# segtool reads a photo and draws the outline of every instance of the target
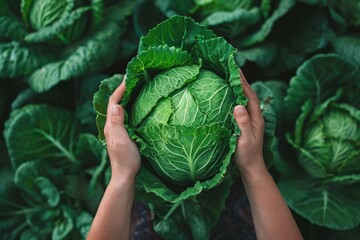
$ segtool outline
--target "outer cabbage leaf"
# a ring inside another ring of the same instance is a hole
[[[327,228],[316,228],[315,231],[314,238],[312,239],[321,239],[336,240],[340,239],[353,240],[357,240],[359,235],[360,235],[360,226],[347,230],[334,230]],[[314,227],[314,225],[312,225],[308,227]]]
[[[163,205],[151,204],[150,206],[152,213],[156,218],[154,222],[154,229],[159,235],[165,239],[209,239],[211,229],[215,224],[220,215],[225,208],[225,201],[229,193],[230,187],[233,181],[231,178],[227,178],[218,186],[211,190],[202,192],[202,194],[197,196],[194,198],[173,204],[168,203]]]
[[[285,107],[287,111],[287,121],[294,122],[301,112],[301,107],[307,99],[311,99],[315,106],[325,101],[336,94],[336,92],[340,87],[344,87],[348,85],[357,78],[358,74],[357,73],[358,69],[354,64],[335,54],[324,54],[326,55],[319,54],[308,60],[299,67],[295,76],[290,80],[290,84],[285,99]]]
[[[22,189],[28,193],[24,195],[32,199],[32,201],[41,204],[46,202],[49,206],[54,207],[58,205],[60,200],[60,193],[54,184],[49,178],[53,178],[60,177],[63,172],[62,170],[53,168],[50,164],[45,163],[37,161],[29,161],[23,163],[16,169],[14,179],[15,184]],[[47,187],[43,187],[44,184]]]
[[[6,215],[3,213],[10,212],[16,210],[13,203],[24,204],[21,198],[21,194],[20,193],[13,182],[12,178],[3,178],[2,185],[0,189],[0,201],[1,203],[0,208],[1,212],[0,213],[0,233],[3,238],[11,239],[15,239],[19,238],[19,231],[13,231],[27,219],[23,216],[16,215],[14,214]],[[6,176],[3,173],[2,176]]]
[[[124,75],[117,74],[119,75],[114,75],[114,76],[103,80],[100,85],[99,87],[99,91],[94,95],[93,102],[93,106],[96,112],[96,124],[98,129],[99,134],[98,136],[103,145],[106,145],[104,132],[103,130],[105,126],[107,111],[107,104],[109,99],[111,95],[115,90],[121,83],[124,77]]]
[[[187,17],[181,17],[177,16],[163,22],[156,27],[150,30],[146,36],[142,37],[139,46],[139,52],[146,50],[152,46],[159,46],[164,45],[173,46],[180,49],[189,51],[193,47],[198,36],[204,39],[209,39],[217,37],[211,30],[209,30],[204,26],[195,23],[191,18]],[[172,28],[176,25],[176,31]]]
[[[91,5],[93,18],[96,24],[99,24],[101,21],[103,17],[105,5],[104,2],[104,0],[91,0]]]
[[[0,39],[5,38],[14,39],[12,40],[20,41],[26,36],[27,32],[27,31],[23,24],[11,18],[4,16],[0,16],[0,27],[2,31],[0,33]]]
[[[256,61],[255,61],[263,70],[264,74],[272,76],[295,69],[297,67],[302,63],[307,55],[325,47],[328,42],[328,21],[326,12],[323,8],[313,7],[299,4],[290,10],[287,15],[277,21],[268,37],[264,42],[267,43],[275,44],[276,49],[271,50],[277,54],[269,64],[262,66]],[[307,16],[304,20],[303,15],[305,11]],[[268,50],[266,53],[273,53]]]
[[[33,47],[22,44],[23,43],[13,41],[8,43],[0,43],[0,77],[21,77],[29,74],[46,63],[53,60],[55,56],[51,52],[48,48],[44,47],[39,47],[35,46]]]
[[[266,67],[270,65],[273,61],[277,54],[277,47],[275,43],[271,41],[265,41],[258,44],[256,44],[248,48],[241,49],[241,50],[237,52],[236,57],[236,61],[239,66],[244,66],[246,62],[247,61],[252,62],[256,62],[258,66],[262,67]]]
[[[264,83],[259,81],[252,84],[251,86],[255,92],[260,102],[260,107],[265,123],[264,129],[263,150],[263,154],[265,162],[268,168],[272,165],[274,157],[273,151],[275,142],[274,141],[276,122],[277,121],[274,109],[275,103],[274,101],[275,95],[271,89],[267,87]]]
[[[262,23],[260,28],[253,31],[250,34],[240,38],[240,41],[236,41],[236,46],[240,47],[246,47],[263,41],[270,33],[276,21],[286,14],[295,4],[295,1],[291,0],[281,0],[274,10],[273,9],[272,15],[271,15]]]
[[[281,179],[279,182],[279,187],[282,194],[291,208],[297,213],[304,217],[314,224],[334,229],[341,230],[350,229],[359,225],[360,221],[360,204],[358,200],[358,197],[352,194],[352,189],[359,188],[360,184],[345,185],[331,184],[327,184],[307,176],[300,176],[297,178],[291,178]]]
[[[76,223],[76,228],[79,229],[81,235],[83,239],[87,239],[86,238],[90,229],[91,225],[93,221],[93,216],[87,212],[83,211],[83,213],[82,211],[78,217],[77,216]]]
[[[63,59],[57,62],[53,62],[46,65],[31,74],[27,80],[30,85],[35,91],[40,92],[46,91],[48,90],[59,82],[71,79],[77,77],[82,77],[92,73],[96,73],[112,64],[115,58],[120,43],[119,39],[122,33],[123,34],[125,29],[123,24],[118,24],[116,21],[114,22],[113,16],[117,14],[118,20],[123,20],[130,10],[120,4],[106,12],[109,14],[100,27],[89,36],[74,46],[69,55],[65,55]],[[109,44],[102,44],[106,42]]]
[[[341,28],[344,29],[348,27],[353,26],[359,27],[360,25],[360,4],[358,1],[354,0],[324,0],[324,2],[329,8],[331,16],[336,23],[338,23]]]
[[[341,55],[348,60],[355,62],[359,67],[360,65],[360,36],[356,35],[343,35],[345,36],[340,36],[333,39],[332,42],[335,52],[336,52],[340,55]]]
[[[59,165],[64,158],[71,163],[75,164],[80,161],[76,157],[74,151],[78,129],[78,123],[70,113],[43,105],[29,105],[24,108],[12,112],[10,117],[5,126],[4,135],[13,167],[16,168],[23,162],[34,160],[42,160],[55,161],[56,159]]]
[[[285,116],[286,114],[284,106],[284,99],[286,95],[288,84],[282,81],[278,80],[267,80],[264,84],[270,89],[273,94],[272,104],[276,117],[276,135],[281,135],[286,128],[287,130],[287,125],[289,125],[285,120]]]

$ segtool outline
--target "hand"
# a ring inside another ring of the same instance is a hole
[[[241,133],[238,139],[235,153],[234,157],[236,165],[241,172],[247,172],[255,168],[255,169],[264,168],[265,166],[263,158],[263,150],[264,120],[262,116],[258,98],[247,81],[240,69],[240,73],[242,82],[242,87],[245,95],[249,100],[246,108],[240,105],[234,108],[234,113],[235,119],[241,131]]]
[[[140,167],[141,159],[138,149],[135,143],[130,138],[124,126],[124,108],[117,103],[121,102],[121,101],[125,91],[125,76],[123,81],[110,97],[108,102],[106,123],[105,125],[104,132],[106,140],[108,153],[109,154],[112,172],[112,179],[121,180],[119,179],[133,180],[138,172]]]

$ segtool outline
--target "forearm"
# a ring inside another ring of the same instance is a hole
[[[124,179],[114,180],[112,179],[109,184],[104,194],[93,222],[87,238],[88,240],[97,239],[117,240],[120,239],[129,239],[130,225],[131,215],[131,211],[134,199],[135,187],[135,179]]]
[[[302,239],[301,234],[293,217],[288,207],[275,183],[263,163],[261,166],[251,169],[241,171],[241,175],[249,201],[252,213],[256,233],[258,240],[269,240],[274,239],[279,240],[283,239],[286,240],[290,239],[295,240]],[[263,162],[262,160],[257,162]]]

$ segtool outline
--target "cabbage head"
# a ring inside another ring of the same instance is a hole
[[[346,230],[360,226],[360,204],[358,200],[360,195],[360,101],[358,96],[360,87],[359,68],[356,64],[335,54],[327,54],[325,55],[317,55],[305,62],[298,70],[296,74],[291,80],[284,102],[283,116],[287,117],[287,122],[294,123],[287,131],[286,137],[287,145],[280,144],[279,147],[281,159],[274,164],[282,176],[279,182],[279,188],[290,207],[296,212],[314,224],[337,230]],[[283,151],[289,144],[292,148],[293,154]]]
[[[234,60],[235,49],[222,38],[216,36],[213,32],[194,22],[191,18],[175,16],[160,24],[149,32],[149,34],[141,39],[138,53],[127,66],[126,90],[122,103],[128,115],[127,119],[128,131],[130,135],[138,144],[143,160],[143,164],[136,181],[147,192],[152,192],[167,201],[176,202],[197,194],[206,189],[210,189],[217,185],[223,180],[229,166],[231,156],[235,149],[235,123],[232,112],[235,105],[239,104],[246,105],[246,100],[240,84],[239,70]],[[103,130],[104,118],[98,114],[98,125],[100,132],[100,138],[104,141]],[[104,87],[110,84],[119,84],[122,76],[115,76],[107,82],[103,83]],[[97,107],[97,97],[94,98],[95,108],[104,109],[104,105]],[[105,97],[99,95],[99,101]]]
[[[71,10],[76,7],[77,8],[80,6],[85,5],[83,0],[68,1],[62,0],[34,0],[31,5],[28,13],[30,24],[34,30],[38,31],[44,28],[53,26],[57,22],[63,18]],[[67,44],[71,43],[79,38],[83,33],[85,29],[87,19],[85,14],[79,12],[78,15],[82,15],[76,19],[72,24],[65,28],[60,32],[56,34],[55,38],[49,43],[56,44]]]
[[[234,153],[239,132],[233,116],[233,109],[237,104],[245,105],[247,100],[242,91],[239,69],[234,60],[235,49],[223,37],[218,37],[212,32],[188,17],[174,16],[159,24],[140,40],[138,54],[128,63],[126,71],[126,90],[121,103],[126,113],[125,124],[130,137],[137,143],[142,157],[142,164],[136,179],[136,199],[148,204],[152,212],[155,231],[164,239],[209,239],[211,230],[225,207],[225,203],[236,172],[232,167],[231,158]],[[121,82],[124,75],[116,75],[103,81],[98,92],[94,97],[94,106],[97,112],[97,122],[100,140],[105,144],[103,129],[105,124],[108,98]],[[264,139],[264,154],[270,158],[272,156],[270,151],[275,123],[275,117],[267,100],[271,91],[261,83],[252,85],[262,103],[264,119],[268,123],[264,134],[270,137]]]
[[[358,162],[360,151],[359,147],[360,139],[360,110],[351,106],[344,104],[325,104],[317,111],[313,117],[310,117],[302,127],[302,130],[298,129],[296,139],[298,141],[303,137],[302,143],[299,142],[300,146],[299,161],[307,172],[316,178],[322,178],[327,179],[343,177],[348,178],[354,174],[360,174],[360,165]],[[301,130],[305,131],[299,136]],[[299,128],[302,126],[299,123]]]
[[[235,100],[234,94],[227,81],[213,72],[203,69],[198,65],[191,65],[171,68],[160,73],[144,85],[132,108],[131,115],[131,125],[145,142],[147,147],[144,152],[153,168],[166,180],[175,184],[190,184],[198,180],[205,180],[217,173],[227,152],[227,144],[232,134],[234,127],[231,121],[231,115]]]

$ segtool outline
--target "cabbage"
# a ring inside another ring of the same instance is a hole
[[[129,62],[127,69],[126,91],[122,103],[128,114],[128,130],[131,138],[137,142],[143,159],[143,166],[139,172],[137,182],[148,192],[153,192],[164,200],[175,203],[195,195],[204,189],[210,189],[221,183],[227,171],[231,156],[235,149],[236,137],[234,133],[236,124],[233,118],[232,111],[236,104],[246,105],[246,98],[241,89],[239,70],[234,60],[235,49],[222,38],[217,36],[188,17],[175,16],[160,24],[141,39],[138,55]],[[104,142],[103,129],[104,120],[98,115],[98,122],[100,133],[100,137]],[[120,76],[114,76],[111,81],[115,84],[120,82]],[[161,191],[156,187],[159,183],[162,187]]]
[[[275,166],[282,176],[279,182],[279,187],[289,206],[296,212],[312,223],[332,229],[343,230],[352,229],[360,224],[360,211],[359,192],[355,189],[360,189],[360,102],[358,97],[359,89],[359,67],[354,63],[336,54],[319,54],[305,62],[298,70],[296,74],[291,80],[284,102],[281,116],[286,116],[286,122],[293,123],[286,131],[287,144],[280,143],[279,147],[280,153],[279,157],[284,157],[284,159],[277,159]],[[285,146],[292,149],[294,153],[285,150]]]
[[[357,163],[359,155],[360,129],[360,111],[354,107],[344,104],[332,104],[328,106],[325,105],[316,112],[316,117],[310,118],[303,127],[305,133],[302,133],[304,138],[299,157],[299,160],[308,173],[317,178],[326,178],[351,176],[351,174],[360,174],[360,164]]]
[[[208,239],[212,228],[221,214],[233,180],[231,157],[235,150],[239,131],[233,117],[233,109],[237,104],[245,105],[247,100],[241,88],[239,70],[234,60],[235,49],[221,37],[217,37],[213,32],[198,24],[188,17],[174,16],[159,24],[140,40],[138,54],[128,63],[126,73],[126,90],[121,103],[126,111],[126,118],[125,122],[129,135],[138,145],[142,158],[141,168],[136,178],[137,190],[137,199],[150,205],[154,219],[154,229],[165,239]],[[97,112],[97,122],[100,140],[105,144],[105,139],[103,131],[106,119],[106,109],[109,97],[122,80],[124,75],[116,75],[103,81],[98,92],[94,98],[94,106]],[[268,157],[272,156],[270,151],[274,129],[274,115],[268,102],[271,92],[264,84],[259,83],[253,85],[262,103],[263,113],[267,123],[265,132],[267,137],[264,142],[264,154]]]
[[[230,120],[235,98],[232,90],[226,80],[207,70],[199,70],[199,65],[192,65],[172,68],[156,75],[153,79],[145,84],[135,102],[131,114],[132,124],[150,148],[144,152],[148,157],[149,162],[159,174],[169,181],[176,184],[184,184],[206,179],[213,176],[218,170],[226,153],[224,145],[229,140],[234,127]],[[172,136],[175,141],[168,140],[168,136]]]
[[[83,0],[71,1],[45,0],[45,1],[40,0],[36,0],[32,2],[31,7],[29,11],[29,21],[31,25],[34,29],[38,31],[44,28],[53,26],[58,21],[67,16],[68,12],[77,5],[83,5]],[[72,25],[64,28],[64,30],[56,34],[56,38],[49,42],[54,44],[67,44],[71,43],[79,38],[83,33],[85,29],[86,25],[86,16],[83,14],[79,14],[77,18]]]

